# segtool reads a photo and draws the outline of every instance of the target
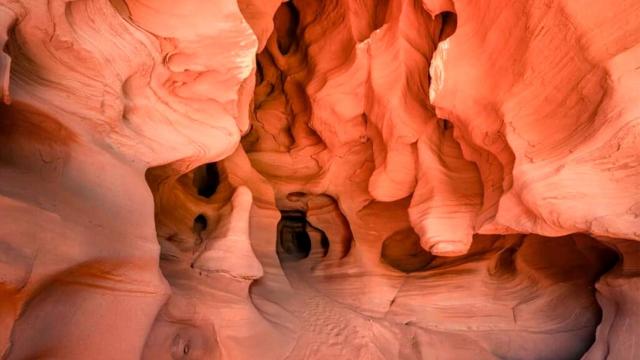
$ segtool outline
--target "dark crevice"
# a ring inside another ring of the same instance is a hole
[[[195,233],[199,233],[207,229],[208,223],[207,219],[206,218],[203,214],[198,214],[194,220],[193,227],[194,234]]]
[[[452,125],[448,120],[444,119],[438,119],[438,123],[439,127],[442,131],[442,132],[446,132],[448,130],[452,128]]]
[[[446,40],[455,33],[457,26],[457,15],[452,12],[446,11],[438,15],[441,19],[442,23],[441,27],[438,41],[441,42]]]
[[[299,22],[299,14],[293,2],[289,1],[282,4],[278,9],[274,17],[274,22],[275,32],[277,36],[277,46],[281,54],[286,55],[289,53],[296,39],[296,35]]]
[[[349,233],[347,240],[344,245],[342,254],[341,259],[343,259],[348,256],[351,251],[352,246],[354,238],[353,235],[350,225],[346,219],[345,217],[345,221],[347,221],[347,225],[346,228],[348,229]]]
[[[277,229],[277,253],[281,262],[288,261],[294,261],[301,260],[308,257],[311,251],[311,240],[307,231],[307,226],[306,213],[299,211],[289,211],[285,210],[281,212],[281,219],[278,224]]]
[[[383,262],[400,271],[407,273],[415,272],[425,269],[431,262],[435,258],[432,254],[423,249],[419,241],[419,236],[414,232],[412,228],[407,228],[395,232],[385,239],[382,245],[381,256]]]
[[[210,163],[199,166],[193,172],[193,186],[197,189],[197,195],[207,198],[211,198],[215,193],[220,182],[220,178],[219,174],[218,169],[215,163]]]
[[[597,330],[602,324],[604,317],[604,310],[600,302],[596,296],[597,291],[596,288],[596,284],[607,274],[622,266],[622,264],[624,257],[615,246],[611,247],[605,242],[596,241],[597,246],[602,246],[601,259],[599,263],[600,267],[593,282],[593,294],[596,298],[596,302],[599,311],[598,316],[597,325],[593,333],[588,346],[582,355],[581,358],[596,344],[597,338]]]
[[[193,222],[193,232],[195,236],[195,242],[196,246],[200,245],[202,243],[203,239],[202,233],[206,230],[208,226],[208,222],[206,217],[202,214],[198,214],[195,218]]]
[[[255,84],[256,88],[258,86],[263,82],[264,78],[264,70],[262,64],[259,62],[261,61],[256,61],[256,80]]]
[[[329,249],[330,243],[328,238],[324,232],[322,232],[321,243],[321,244],[323,251],[323,257],[326,257],[328,253]]]
[[[273,17],[274,28],[267,46],[257,55],[256,59],[258,66],[257,76],[259,81],[254,89],[255,119],[260,119],[262,106],[266,102],[279,108],[286,116],[276,121],[283,121],[277,124],[280,131],[288,135],[276,140],[278,151],[285,150],[290,150],[294,147],[322,143],[321,139],[310,124],[310,102],[305,91],[306,83],[298,74],[305,71],[304,66],[308,60],[306,54],[306,49],[302,40],[302,16],[295,4],[290,1],[281,4]],[[269,133],[274,130],[268,129],[257,120],[256,131]],[[253,152],[252,144],[247,140],[242,143],[248,153]],[[281,56],[297,60],[292,62],[282,61]],[[266,111],[272,112],[275,108],[271,108]],[[289,64],[284,67],[283,63]]]
[[[372,13],[373,31],[375,31],[379,29],[385,24],[389,7],[389,0],[385,0],[375,3],[375,11]]]
[[[323,251],[323,257],[327,257],[329,249],[330,245],[329,239],[326,234],[323,230],[319,228],[314,226],[308,222],[307,221],[307,225],[310,229],[311,228],[320,234],[320,245]]]

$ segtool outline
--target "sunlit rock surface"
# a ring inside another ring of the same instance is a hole
[[[640,4],[636,1],[472,0],[238,0],[0,0],[0,352],[9,359],[639,359],[640,242]]]

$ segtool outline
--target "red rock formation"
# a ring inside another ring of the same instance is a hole
[[[0,0],[0,214],[0,346],[4,358],[157,359],[634,359],[640,356],[636,348],[640,225],[640,107],[636,104],[640,81],[640,6],[632,1],[578,3],[558,0],[396,0],[214,1],[192,0]]]

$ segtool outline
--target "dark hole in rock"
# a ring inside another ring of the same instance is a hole
[[[203,214],[199,214],[194,220],[193,225],[193,231],[196,237],[195,241],[196,245],[200,245],[202,242],[202,232],[206,230],[208,225],[208,222],[206,218]]]
[[[449,129],[452,128],[452,125],[448,120],[444,119],[438,119],[438,124],[442,131],[445,132]]]
[[[208,222],[206,218],[203,214],[198,214],[194,220],[193,229],[195,233],[201,232],[205,230],[206,230],[207,226],[208,226]]]
[[[323,230],[312,225],[311,223],[307,222],[307,228],[311,228],[312,231],[317,232],[320,236],[320,246],[322,250],[322,256],[325,257],[328,255],[330,244],[329,238]]]
[[[307,222],[305,213],[300,211],[281,211],[281,219],[278,224],[277,245],[277,252],[280,259],[285,261],[300,260],[308,257],[311,250],[311,241],[307,229]]]
[[[210,163],[199,166],[195,169],[193,173],[193,184],[196,189],[198,195],[206,198],[210,198],[216,191],[220,181],[219,177],[219,173],[217,167],[215,163]]]
[[[419,271],[427,267],[434,258],[432,254],[422,248],[419,242],[419,238],[412,228],[407,228],[395,232],[385,239],[382,245],[381,257],[384,262],[396,269],[406,273]]]
[[[279,51],[284,55],[288,54],[292,47],[296,38],[296,34],[299,22],[299,13],[292,1],[281,4],[274,17],[275,32],[277,36],[277,43]]]
[[[260,85],[262,82],[264,78],[264,70],[262,65],[260,61],[256,61],[256,86]]]
[[[439,38],[440,42],[445,40],[455,33],[457,26],[457,15],[452,12],[445,11],[440,14],[442,21],[442,25]]]
[[[374,26],[373,31],[377,30],[381,28],[385,23],[389,7],[390,0],[383,0],[376,2],[375,7],[375,11],[372,15],[373,17],[372,22]]]
[[[321,244],[323,251],[323,256],[327,256],[329,250],[329,246],[330,244],[328,238],[324,232],[322,232],[321,243]]]

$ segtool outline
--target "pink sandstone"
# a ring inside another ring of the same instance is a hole
[[[572,359],[640,359],[640,35],[640,1],[495,0],[217,0],[0,0],[0,351],[3,359]]]

